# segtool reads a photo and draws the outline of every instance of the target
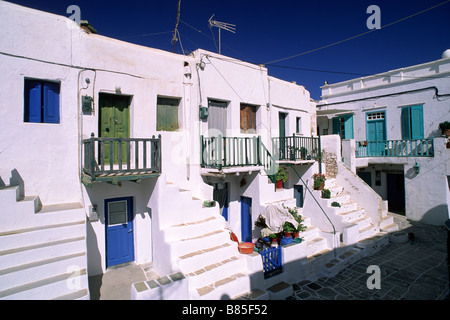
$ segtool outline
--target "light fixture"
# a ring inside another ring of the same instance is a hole
[[[413,167],[416,174],[419,174],[420,172],[420,164],[418,164],[417,161]]]

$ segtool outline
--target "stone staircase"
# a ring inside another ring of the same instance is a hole
[[[326,200],[327,206],[330,207],[333,202],[339,203],[340,207],[334,207],[336,216],[343,224],[347,224],[342,233],[342,241],[347,244],[353,244],[365,239],[375,236],[378,232],[391,232],[397,230],[398,226],[394,223],[393,218],[394,217],[388,216],[387,212],[383,212],[379,224],[374,224],[371,219],[361,207],[351,198],[351,194],[342,187],[336,184],[336,179],[332,178],[328,178],[325,183],[325,188],[330,190],[331,194],[331,198]],[[320,197],[320,191],[315,191],[319,195]]]
[[[189,214],[184,214],[177,219],[177,223],[163,229],[162,232],[165,243],[168,244],[172,264],[187,277],[189,285],[189,299],[210,299],[214,300],[221,299],[229,299],[250,291],[249,282],[246,270],[246,262],[238,250],[238,244],[230,240],[230,232],[226,227],[225,219],[219,214],[219,207],[204,207],[201,200],[193,198],[190,191],[179,189],[177,185],[168,183],[166,187],[172,189],[173,201],[177,201],[184,207],[189,209]]]
[[[0,188],[0,213],[3,222],[0,227],[0,299],[28,300],[67,299],[89,299],[87,268],[85,211],[80,203],[73,203],[42,206],[38,196],[28,197],[20,196],[19,187],[11,186]]]

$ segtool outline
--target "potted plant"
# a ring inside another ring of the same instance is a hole
[[[300,148],[301,158],[304,159],[305,159],[307,154],[307,150],[306,147],[302,147]]]
[[[292,208],[286,207],[283,205],[284,208],[288,210],[288,211],[294,218],[298,224],[297,228],[296,229],[294,228],[293,234],[293,238],[299,238],[299,233],[304,231],[308,228],[302,224],[303,220],[302,216],[298,214],[297,207]]]
[[[292,146],[290,146],[288,147],[290,154],[290,160],[295,160],[295,152],[299,149]]]
[[[313,180],[314,182],[313,187],[314,185],[314,190],[323,190],[326,179],[325,175],[320,173],[315,173],[313,176]]]
[[[328,189],[323,189],[322,194],[322,198],[329,199],[331,198],[331,191]]]
[[[441,129],[442,133],[442,135],[449,137],[450,135],[450,122],[448,121],[444,121],[446,122],[443,122],[439,124],[439,128]]]
[[[274,246],[278,244],[278,238],[276,234],[271,234],[270,233],[269,238],[272,243],[272,246]]]
[[[283,224],[283,226],[284,236],[288,238],[292,236],[292,233],[296,230],[293,224],[287,221]]]
[[[287,171],[284,167],[279,167],[276,174],[276,187],[277,189],[281,189],[283,188],[282,184],[288,180],[289,178]]]
[[[334,207],[339,207],[340,209],[341,205],[337,202],[335,201],[331,203],[331,206]]]

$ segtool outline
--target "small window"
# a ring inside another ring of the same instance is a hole
[[[258,107],[249,105],[241,104],[240,109],[240,129],[241,133],[256,133],[256,116],[257,108]]]
[[[385,117],[385,113],[383,112],[377,112],[375,113],[368,113],[367,116],[367,120],[377,120],[384,119]]]
[[[60,123],[60,83],[44,81],[42,80],[35,80],[25,79],[24,88],[24,122],[39,123]]]
[[[178,115],[179,113],[179,99],[171,98],[165,98],[157,97],[157,131],[175,131],[179,129]]]
[[[301,117],[297,117],[296,120],[296,132],[297,134],[301,134],[302,128],[302,119]]]

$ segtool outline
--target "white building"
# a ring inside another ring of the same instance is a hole
[[[19,6],[2,1],[0,5],[0,44],[1,114],[5,120],[0,139],[1,160],[0,177],[1,226],[0,231],[0,299],[89,299],[88,277],[104,273],[108,267],[128,262],[139,264],[151,263],[160,276],[171,276],[179,280],[164,298],[218,299],[225,296],[231,298],[257,288],[266,289],[276,282],[318,277],[325,262],[333,259],[332,250],[356,250],[350,245],[385,229],[392,229],[392,220],[387,217],[379,196],[374,193],[369,197],[377,206],[358,210],[351,194],[342,194],[338,178],[330,177],[327,186],[333,189],[333,199],[347,204],[338,210],[329,206],[331,202],[320,198],[320,191],[306,192],[312,185],[312,174],[328,168],[339,168],[341,173],[351,174],[340,162],[334,138],[322,140],[328,154],[337,161],[321,165],[321,142],[316,136],[315,105],[304,87],[270,77],[266,68],[202,50],[185,56],[123,42],[92,33],[67,18]],[[306,219],[304,223],[309,227],[302,243],[284,249],[285,270],[296,269],[295,273],[286,272],[267,282],[263,277],[261,255],[241,255],[230,237],[230,230],[242,241],[253,241],[261,236],[253,224],[267,206],[275,203],[297,206]],[[283,189],[275,189],[274,175],[281,164],[287,165],[290,178]],[[151,290],[147,284],[142,284],[134,299]],[[217,206],[207,206],[214,199]],[[318,259],[308,259],[319,253]]]
[[[409,219],[440,225],[449,217],[449,196],[450,154],[438,124],[450,120],[450,57],[447,50],[439,60],[333,84],[327,84],[322,87],[322,99],[317,105],[318,126],[321,134],[339,134],[343,140],[342,151],[344,162],[373,188],[384,200],[388,200],[390,211],[405,214]]]

